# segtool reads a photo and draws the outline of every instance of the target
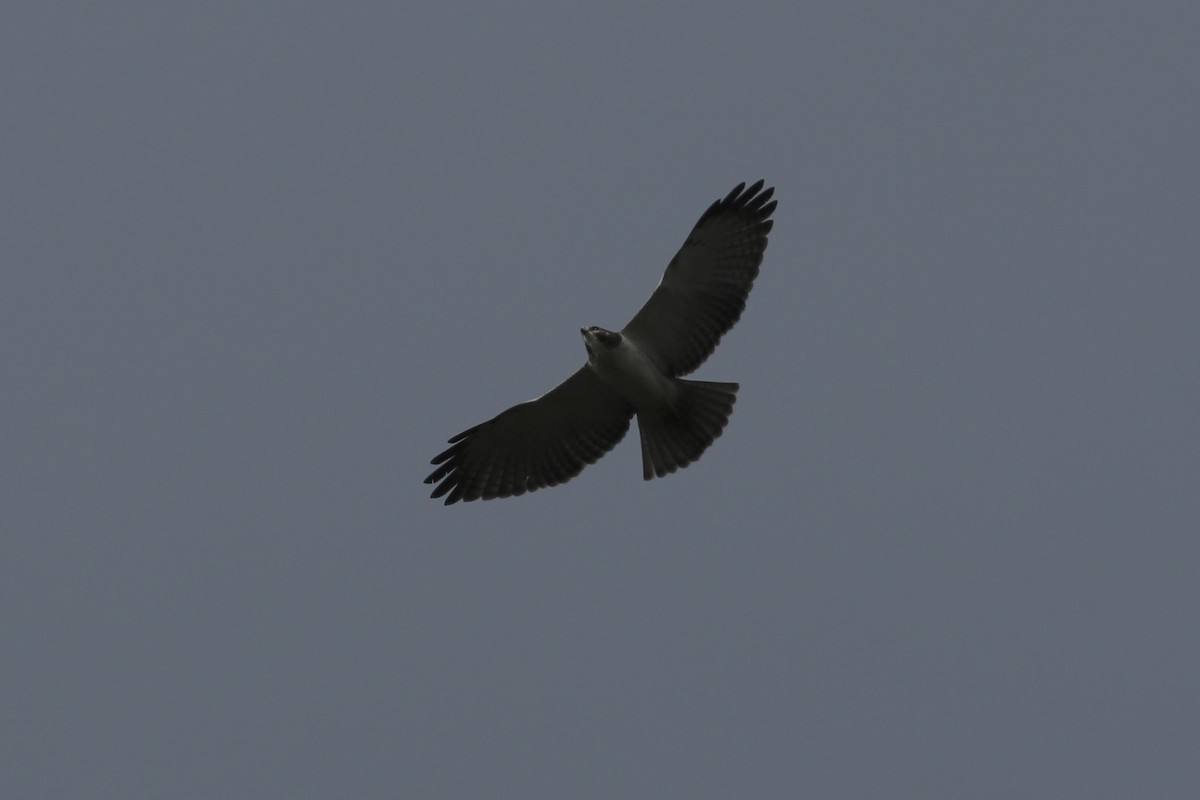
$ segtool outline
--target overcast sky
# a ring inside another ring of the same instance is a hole
[[[1193,3],[489,3],[8,4],[1,16],[0,415],[0,795],[6,798],[780,798],[1107,798],[1200,796],[1200,313],[1200,12]],[[643,483],[636,433],[569,484],[509,500],[442,506],[421,482],[449,436],[551,388],[585,361],[580,326],[621,327],[642,304],[701,211],[740,181],[764,178],[778,189],[775,229],[744,317],[695,377],[742,383],[731,425],[699,463],[665,479]]]

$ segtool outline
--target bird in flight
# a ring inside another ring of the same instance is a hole
[[[623,330],[616,332],[593,326],[581,329],[589,360],[570,377],[543,396],[517,405],[449,439],[451,446],[431,460],[437,467],[424,481],[436,485],[431,498],[446,497],[445,503],[515,496],[568,481],[613,448],[624,437],[635,413],[640,434],[644,480],[665,476],[697,460],[721,433],[732,411],[739,384],[682,379],[701,365],[740,316],[761,264],[773,224],[774,192],[760,180],[747,188],[744,182],[706,209],[668,266],[656,290]]]

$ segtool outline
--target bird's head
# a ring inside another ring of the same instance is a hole
[[[621,334],[596,326],[581,328],[581,333],[590,358],[594,358],[599,352],[617,347],[621,340]]]

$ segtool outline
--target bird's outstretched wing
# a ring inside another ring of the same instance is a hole
[[[514,496],[568,481],[615,446],[627,432],[634,409],[626,400],[609,387],[586,365],[545,395],[510,408],[489,421],[458,434],[448,441],[453,445],[431,461],[439,467],[424,480],[426,484],[438,483],[431,497],[447,495],[445,503]]]
[[[675,377],[693,372],[713,351],[721,338],[739,319],[762,260],[773,223],[770,217],[776,206],[773,187],[762,190],[762,179],[747,188],[742,182],[724,198],[713,203],[701,217],[668,267],[655,292],[622,332],[645,352],[665,374]]]

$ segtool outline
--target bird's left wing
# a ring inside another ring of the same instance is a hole
[[[770,218],[776,206],[773,187],[764,189],[761,179],[747,188],[743,182],[706,210],[668,266],[658,287],[622,332],[640,348],[667,375],[674,377],[691,373],[712,353],[722,336],[738,321],[760,266],[773,223]]]
[[[431,461],[439,467],[424,480],[427,484],[438,483],[431,497],[447,495],[445,503],[514,496],[568,481],[615,446],[626,434],[633,412],[631,404],[606,385],[587,364],[546,395],[510,408],[489,421],[469,429],[448,440],[453,445]]]

